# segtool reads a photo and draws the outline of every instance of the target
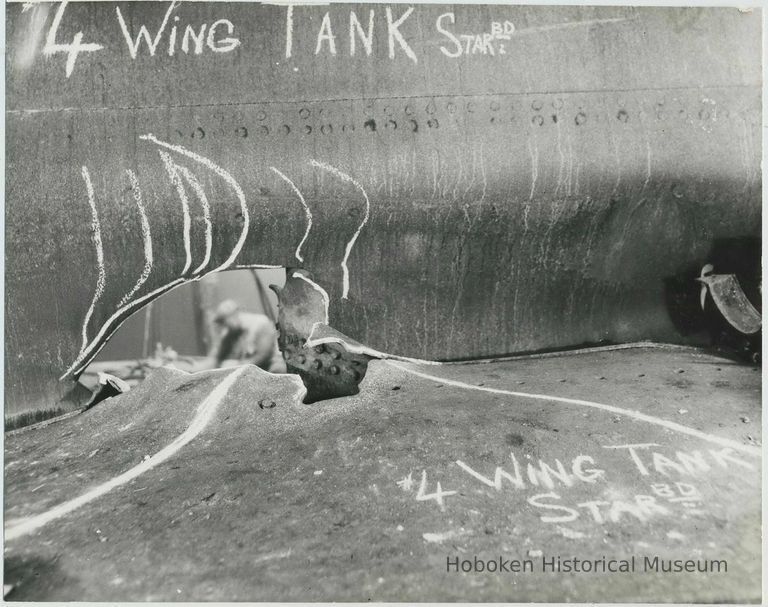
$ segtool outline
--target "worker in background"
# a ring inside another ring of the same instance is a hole
[[[253,364],[271,373],[285,373],[287,369],[277,343],[277,331],[273,322],[266,315],[242,311],[234,300],[229,299],[220,303],[216,310],[214,322],[221,331],[220,339],[213,348],[207,364],[208,368],[230,366],[241,364]]]

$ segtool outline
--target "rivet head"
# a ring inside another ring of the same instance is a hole
[[[313,367],[316,369],[320,369],[322,366],[322,362],[318,359],[314,359],[312,362]]]
[[[274,401],[268,400],[259,400],[258,404],[261,409],[270,409],[276,407],[276,403]]]
[[[324,346],[322,344],[314,347],[315,352],[319,354],[322,354],[325,350]]]
[[[341,358],[341,352],[340,352],[336,350],[332,350],[331,352],[331,356],[332,358],[337,360]]]
[[[329,372],[334,375],[336,375],[339,373],[339,369],[336,365],[332,365],[329,369]]]

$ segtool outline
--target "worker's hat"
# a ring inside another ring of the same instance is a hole
[[[214,322],[222,324],[229,318],[239,311],[239,306],[233,299],[228,299],[221,302],[217,308],[214,317]]]

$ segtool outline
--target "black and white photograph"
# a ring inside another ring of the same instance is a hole
[[[762,249],[764,17],[760,4],[393,3],[61,0],[5,3],[3,595],[5,602],[608,603],[762,604]]]

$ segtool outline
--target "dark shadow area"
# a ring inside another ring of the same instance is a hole
[[[52,419],[65,414],[68,410],[61,407],[55,407],[21,414],[11,417],[5,418],[4,431],[9,431],[14,430]]]
[[[4,586],[11,586],[10,591],[4,595],[4,601],[28,601],[51,600],[47,597],[56,596],[56,600],[71,601],[80,600],[83,595],[82,588],[76,579],[64,574],[58,561],[61,555],[57,555],[51,558],[44,558],[36,556],[13,556],[4,559]]]
[[[739,332],[724,317],[712,300],[711,295],[707,294],[703,309],[701,303],[702,284],[697,281],[705,264],[712,264],[714,274],[734,274],[747,299],[761,313],[761,239],[752,237],[716,239],[708,255],[696,265],[692,264],[679,274],[664,279],[666,305],[672,322],[681,335],[701,341],[701,345],[712,347],[723,356],[753,363],[758,362],[761,349],[762,330],[750,335]]]
[[[54,407],[25,413],[5,418],[4,430],[9,431],[32,425],[38,423],[47,421],[68,413],[74,410],[82,409],[87,406],[93,395],[92,391],[85,387],[80,381],[76,381],[73,386]]]

